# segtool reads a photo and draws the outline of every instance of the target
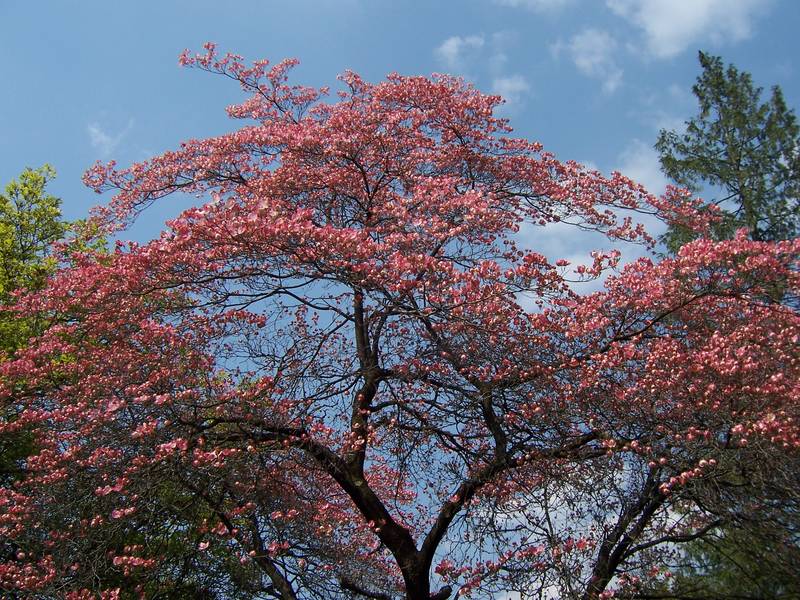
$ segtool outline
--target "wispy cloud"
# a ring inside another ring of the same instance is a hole
[[[659,58],[670,58],[679,54],[689,47],[708,40],[716,44],[741,41],[751,36],[755,19],[772,4],[772,0],[606,0],[607,6],[616,14],[643,31],[646,48],[652,56]]]
[[[485,39],[483,35],[453,36],[448,38],[434,50],[434,54],[439,61],[448,69],[452,71],[461,71],[469,66],[467,64],[478,58],[480,50],[485,46]]]
[[[92,122],[87,125],[87,131],[90,143],[93,148],[99,152],[102,158],[107,158],[119,145],[125,137],[132,129],[134,125],[134,120],[130,118],[125,128],[116,133],[112,133],[103,128],[98,122]]]
[[[649,192],[657,195],[662,194],[665,190],[668,180],[661,171],[658,155],[653,147],[638,139],[633,139],[626,147],[617,159],[618,165],[617,170],[634,181],[643,185]]]
[[[434,56],[449,72],[458,74],[476,83],[482,82],[484,89],[491,89],[492,93],[502,96],[506,102],[505,106],[498,110],[504,112],[517,107],[529,96],[532,88],[530,83],[525,76],[519,73],[508,73],[509,49],[517,43],[518,37],[516,31],[504,30],[488,34],[458,35],[449,37],[434,49]]]
[[[513,31],[506,30],[493,33],[489,38],[488,45],[492,48],[487,62],[488,70],[497,76],[501,76],[505,69],[509,60],[508,51],[510,47],[515,45],[518,41],[518,34]]]
[[[506,101],[506,107],[513,107],[521,102],[531,91],[531,85],[524,76],[517,74],[508,76],[495,78],[492,84],[492,93],[502,96]]]
[[[573,3],[575,0],[494,0],[495,4],[518,8],[525,8],[538,13],[554,13]]]
[[[590,77],[601,81],[603,93],[611,94],[618,88],[622,81],[623,71],[616,62],[615,55],[618,45],[615,39],[606,31],[592,28],[587,28],[572,37],[566,42],[558,42],[550,48],[556,57],[565,51],[580,72]]]

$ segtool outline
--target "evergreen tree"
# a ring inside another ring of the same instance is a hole
[[[711,232],[715,239],[729,239],[739,228],[746,228],[752,240],[769,241],[796,238],[800,233],[800,131],[794,111],[787,107],[780,88],[774,85],[769,100],[762,102],[762,88],[754,86],[750,73],[741,72],[733,65],[724,66],[721,58],[699,52],[699,59],[703,71],[692,88],[701,112],[686,123],[685,133],[661,130],[656,146],[664,173],[680,185],[696,192],[718,194],[709,202],[719,208],[722,216]],[[797,492],[800,470],[798,458],[790,453],[765,460],[768,453],[752,449],[747,452],[733,448],[728,457],[728,478],[695,490],[695,504],[719,518],[720,526],[688,545],[684,561],[670,587],[676,598],[797,598],[800,593],[796,575],[800,568],[800,496]],[[697,236],[693,231],[673,226],[663,239],[672,253]],[[769,295],[789,306],[795,302],[785,295],[784,286],[778,285]]]
[[[739,228],[747,228],[752,239],[761,241],[786,239],[796,237],[800,228],[800,131],[794,111],[788,108],[780,88],[775,85],[767,102],[762,102],[762,88],[755,87],[749,73],[741,72],[733,65],[724,66],[721,58],[700,52],[699,60],[703,70],[692,90],[699,103],[700,113],[687,122],[685,133],[661,130],[656,146],[664,173],[677,183],[696,192],[707,191],[718,194],[710,201],[721,209],[722,215],[713,232],[716,239],[728,239]],[[693,233],[683,228],[673,228],[665,235],[667,245],[672,252],[694,237]]]

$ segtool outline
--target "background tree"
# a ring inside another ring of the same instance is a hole
[[[717,240],[731,237],[736,229],[744,227],[753,239],[790,239],[798,236],[800,180],[800,131],[793,111],[787,108],[779,87],[773,87],[770,100],[762,104],[761,89],[754,87],[750,74],[740,72],[732,65],[724,67],[721,58],[699,53],[703,71],[692,89],[700,105],[700,115],[687,122],[685,133],[662,131],[656,145],[664,172],[677,183],[697,191],[709,185],[708,193],[720,193],[714,203],[722,208],[721,219],[712,229]],[[671,589],[686,597],[709,598],[789,598],[799,595],[796,574],[800,568],[800,498],[797,494],[800,459],[795,453],[775,454],[761,447],[735,449],[726,456],[722,468],[729,474],[708,486],[696,486],[696,502],[719,517],[719,526],[709,530],[708,535],[686,546],[687,556],[679,558]],[[672,225],[666,237],[668,247],[674,252],[695,236],[684,228]],[[783,287],[780,283],[770,296],[792,305],[792,297],[783,297]]]
[[[733,65],[724,66],[721,58],[699,52],[702,72],[692,90],[699,103],[700,113],[686,123],[685,133],[661,130],[656,146],[664,173],[681,186],[714,196],[711,203],[722,209],[721,220],[712,228],[715,239],[728,239],[738,228],[745,227],[754,240],[777,240],[797,237],[800,224],[800,132],[794,112],[787,107],[779,86],[773,86],[769,100],[762,102],[762,88],[754,87],[750,73],[738,71]],[[680,226],[671,228],[666,237],[667,244],[673,251],[697,235]]]
[[[61,259],[75,260],[82,252],[93,251],[96,259],[101,259],[106,247],[102,237],[90,242],[85,239],[92,234],[90,225],[80,221],[69,223],[62,219],[59,199],[47,193],[46,186],[55,176],[54,168],[46,165],[38,169],[27,169],[0,194],[0,306],[0,362],[12,360],[17,352],[23,349],[30,338],[41,332],[52,321],[53,315],[31,318],[14,311],[17,294],[40,290],[58,267],[57,256],[53,251],[53,243],[65,241],[64,236],[71,234],[69,246],[62,249]],[[82,554],[82,559],[93,563],[94,577],[112,587],[124,583],[147,591],[153,587],[145,576],[139,582],[129,577],[124,582],[114,568],[104,568],[105,557],[94,558],[91,553],[99,549],[101,554],[109,548],[121,548],[157,538],[172,561],[191,564],[186,555],[194,551],[171,539],[163,517],[144,524],[138,529],[118,530],[105,540],[93,539],[94,550],[88,550]],[[212,576],[216,578],[215,586],[221,588],[219,571],[235,572],[243,582],[248,579],[239,563],[217,564],[209,560],[202,566],[182,574],[176,569],[171,578],[163,577],[156,583],[162,596],[202,598]],[[37,452],[35,425],[0,435],[0,476],[7,486],[25,477],[26,458]],[[152,491],[154,514],[158,503],[179,506],[191,504],[190,498],[182,497],[180,490],[163,483],[161,489]],[[13,391],[2,405],[4,421],[13,422],[19,417],[20,407]],[[186,508],[184,517],[200,521],[205,516],[203,512]],[[19,549],[13,544],[2,547],[5,558],[16,555]],[[72,482],[73,494],[80,495],[80,481]],[[74,504],[67,504],[60,510],[65,513],[76,508]],[[81,518],[80,509],[69,518]],[[59,513],[54,505],[50,510]]]
[[[50,279],[45,289],[20,299],[22,314],[50,318],[43,333],[0,369],[0,398],[15,394],[23,408],[18,419],[0,424],[5,433],[34,423],[38,451],[26,460],[24,481],[0,488],[0,536],[17,551],[0,565],[0,585],[7,593],[34,597],[157,594],[177,573],[210,574],[202,591],[211,597],[445,599],[456,593],[490,597],[504,591],[596,599],[615,592],[633,594],[654,578],[675,547],[716,525],[712,512],[695,511],[675,520],[675,507],[689,503],[691,486],[714,481],[727,448],[762,444],[776,454],[800,446],[798,405],[800,316],[766,299],[764,290],[779,281],[796,294],[800,241],[696,240],[672,258],[642,258],[612,274],[601,291],[581,296],[569,282],[596,278],[618,267],[619,251],[594,252],[584,266],[549,261],[519,229],[562,223],[603,233],[610,240],[655,244],[643,227],[624,215],[647,212],[703,230],[708,223],[694,201],[680,194],[658,199],[618,173],[608,177],[556,159],[535,143],[510,137],[508,124],[492,114],[501,99],[484,95],[458,79],[391,76],[376,85],[346,72],[338,102],[324,101],[325,91],[286,83],[293,61],[248,65],[207,45],[207,53],[181,61],[238,80],[250,97],[228,111],[250,123],[227,135],[184,143],[181,148],[123,170],[97,164],[85,177],[93,188],[117,193],[95,216],[105,231],[120,231],[151,204],[177,191],[198,194],[208,200],[171,221],[163,234],[144,245],[119,243],[112,255],[81,254]],[[164,546],[180,541],[187,550],[185,563],[177,562]],[[115,572],[119,580],[97,580],[97,570]],[[243,576],[215,565],[242,564]]]
[[[0,304],[7,306],[13,304],[13,292],[21,290],[37,290],[44,284],[46,276],[54,271],[55,263],[49,252],[52,243],[60,239],[68,227],[61,219],[60,200],[46,193],[46,185],[55,176],[55,172],[48,164],[40,168],[24,170],[17,180],[10,182],[0,196]],[[36,321],[3,311],[0,315],[0,361],[7,360],[37,331]],[[29,433],[21,432],[16,434],[0,436],[0,477],[13,478],[17,475],[20,460],[30,453],[32,440]],[[2,408],[6,419],[13,418],[15,407],[7,401]]]
[[[54,270],[55,264],[49,255],[50,245],[62,237],[68,227],[61,219],[59,199],[46,193],[46,185],[55,175],[55,171],[48,164],[38,169],[26,169],[17,180],[10,182],[0,196],[0,301],[7,306],[12,300],[12,292],[21,289],[38,289],[43,285],[46,275]],[[0,351],[8,356],[34,332],[24,320],[16,319],[4,312],[0,321]]]

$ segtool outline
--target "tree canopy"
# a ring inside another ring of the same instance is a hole
[[[707,191],[714,196],[710,203],[722,209],[721,217],[712,230],[717,239],[731,238],[738,228],[746,228],[754,240],[777,240],[797,237],[800,230],[800,127],[793,111],[787,107],[780,87],[773,87],[769,99],[762,103],[762,88],[754,87],[750,73],[741,72],[733,65],[724,66],[721,58],[700,52],[699,57],[702,72],[692,90],[698,101],[700,113],[688,121],[684,132],[662,130],[656,144],[663,171],[675,182],[695,191],[702,191],[704,186],[711,186]],[[672,250],[697,236],[683,227],[673,227],[667,237]]]
[[[0,568],[0,588],[16,596],[81,598],[156,595],[161,582],[191,579],[197,597],[436,599],[518,592],[525,598],[555,593],[578,599],[630,594],[668,577],[666,566],[679,545],[714,528],[716,517],[695,502],[697,489],[725,476],[726,457],[746,447],[777,454],[797,449],[800,316],[770,299],[766,291],[781,281],[787,294],[797,293],[800,241],[696,240],[660,262],[652,255],[621,266],[619,249],[597,250],[582,265],[546,256],[536,232],[555,224],[603,233],[611,243],[655,244],[636,216],[644,212],[707,233],[712,222],[699,203],[677,189],[659,199],[619,173],[607,177],[572,162],[561,163],[535,143],[511,137],[508,123],[492,114],[500,101],[452,77],[390,77],[374,85],[348,71],[336,101],[327,101],[327,91],[287,83],[292,61],[246,65],[238,55],[219,56],[211,44],[202,55],[183,54],[182,63],[238,80],[249,98],[227,111],[247,124],[227,135],[185,142],[179,149],[124,169],[98,163],[84,178],[91,187],[116,193],[93,217],[103,232],[121,231],[147,207],[177,192],[197,194],[205,202],[184,212],[148,244],[118,243],[113,253],[78,252],[38,291],[21,298],[13,310],[46,321],[42,334],[0,367],[0,396],[19,405],[18,418],[0,423],[3,433],[34,427],[37,451],[26,459],[24,481],[0,488],[0,535],[8,551]],[[602,291],[580,294],[570,283],[606,276]],[[179,540],[187,552],[168,551]]]
[[[47,257],[50,245],[64,235],[67,225],[61,220],[60,199],[45,193],[46,184],[55,176],[55,172],[48,164],[38,169],[25,169],[18,178],[7,185],[4,193],[0,193],[0,300],[4,304],[11,304],[14,290],[27,289],[37,289],[43,285],[45,277],[56,265]],[[22,320],[5,318],[0,320],[0,353],[8,354],[22,343],[29,331]]]

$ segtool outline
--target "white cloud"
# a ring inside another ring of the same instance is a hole
[[[130,132],[135,122],[131,118],[124,129],[115,135],[105,130],[96,122],[92,122],[87,125],[87,132],[89,136],[89,140],[92,147],[99,152],[102,158],[107,158],[119,145],[126,135]]]
[[[454,71],[459,71],[465,68],[467,60],[470,58],[475,59],[485,43],[484,35],[472,35],[470,36],[453,36],[448,38],[439,46],[434,51],[436,58],[448,69]]]
[[[639,90],[639,107],[628,114],[635,118],[655,135],[662,130],[674,131],[680,134],[684,132],[686,115],[696,112],[697,108],[695,98],[688,89],[677,84],[673,83],[656,89],[646,87]]]
[[[649,53],[658,58],[669,58],[675,56],[695,44],[705,44],[708,40],[716,44],[740,41],[751,36],[754,19],[769,6],[773,0],[606,0],[607,6],[616,14],[643,30]]]
[[[504,30],[493,33],[490,37],[490,44],[492,52],[488,59],[488,67],[491,72],[500,76],[505,68],[508,61],[507,49],[517,43],[518,38],[518,34],[513,31]]]
[[[608,32],[592,28],[588,28],[573,36],[566,44],[559,42],[551,48],[557,56],[562,50],[566,50],[577,68],[583,73],[588,76],[602,81],[602,88],[605,93],[613,93],[618,87],[622,81],[623,72],[614,59],[617,43]]]
[[[498,110],[507,113],[509,108],[521,104],[530,93],[531,85],[524,75],[507,72],[508,52],[519,40],[516,31],[502,30],[486,35],[482,34],[452,36],[444,40],[433,52],[436,59],[450,72],[477,83],[482,82],[482,87],[491,89],[492,93],[502,96],[506,101],[505,107]]]
[[[619,156],[616,170],[634,181],[643,185],[651,193],[658,195],[662,194],[665,190],[668,180],[661,171],[658,155],[654,148],[638,139],[633,139]]]
[[[651,126],[656,134],[663,130],[675,132],[679,135],[685,133],[686,125],[685,117],[676,115],[671,112],[664,110],[657,110],[645,115],[645,121],[647,125]]]
[[[531,87],[528,81],[522,75],[517,74],[505,77],[501,77],[494,79],[492,86],[492,93],[502,96],[507,102],[506,106],[512,106],[517,104],[531,91]]]
[[[517,8],[525,8],[540,13],[552,13],[562,9],[573,2],[573,0],[495,0],[496,4]]]
[[[661,109],[654,112],[649,119],[657,131],[663,130],[674,131],[680,134],[684,132],[686,127],[685,115],[690,113],[694,111],[696,107],[696,101],[694,96],[686,89],[676,84],[672,84],[667,87],[666,93],[662,97],[667,100],[668,110]],[[682,112],[685,116],[680,116],[675,114],[676,109]]]

